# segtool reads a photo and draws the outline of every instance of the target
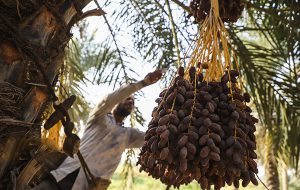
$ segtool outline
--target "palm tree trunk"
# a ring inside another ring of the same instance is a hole
[[[70,29],[82,15],[81,10],[92,0],[58,0],[48,1],[22,0],[16,1],[0,0],[0,90],[0,189],[13,189],[13,181],[31,157],[31,153],[37,148],[40,143],[41,137],[40,133],[44,110],[51,97],[47,84],[54,85],[60,67],[64,56],[64,50],[71,36]]]
[[[279,190],[280,188],[279,176],[278,171],[278,163],[275,158],[274,153],[274,149],[273,151],[272,145],[269,146],[267,146],[268,151],[267,149],[266,163],[267,161],[266,166],[267,186],[270,190]]]
[[[281,170],[282,174],[281,176],[282,182],[282,190],[288,190],[288,181],[287,168],[285,164],[282,164],[282,170],[281,168],[282,172]]]

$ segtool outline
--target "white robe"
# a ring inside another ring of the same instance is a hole
[[[92,111],[89,117],[85,131],[81,140],[80,151],[84,158],[92,174],[96,177],[100,177],[104,179],[110,179],[119,164],[123,151],[127,148],[138,148],[142,146],[144,141],[144,133],[136,129],[123,127],[117,124],[113,116],[109,113],[115,105],[125,99],[133,93],[141,89],[143,86],[141,82],[122,87],[116,91],[106,96]],[[60,181],[69,174],[81,167],[78,157],[74,155],[74,158],[68,157],[57,169],[52,171],[51,173],[59,183]],[[79,173],[71,190],[84,190],[88,189],[88,183],[84,171],[80,169]]]

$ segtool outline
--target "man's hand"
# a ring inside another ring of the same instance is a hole
[[[145,86],[147,86],[155,83],[159,80],[160,80],[164,72],[164,70],[160,69],[153,72],[149,73],[148,73],[142,81]]]

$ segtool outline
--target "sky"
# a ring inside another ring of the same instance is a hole
[[[156,105],[155,100],[163,89],[164,85],[159,81],[152,85],[146,87],[141,90],[144,96],[140,96],[136,99],[135,104],[140,110],[143,116],[146,121],[145,126],[150,122],[151,118],[151,114],[153,109]],[[86,99],[93,107],[106,95],[114,91],[112,87],[105,84],[96,85],[98,84],[87,83],[88,86],[82,85],[82,89],[85,91],[84,95]],[[95,36],[94,43],[103,43],[107,37],[111,35],[106,24],[104,22],[104,18],[100,16],[101,17],[89,17],[85,20],[89,23],[87,30],[88,33],[92,34],[96,30]],[[131,60],[130,67],[132,69],[139,75],[135,77],[137,80],[141,80],[150,72],[154,71],[153,64],[147,64],[146,60],[144,60],[136,53],[136,60]],[[125,32],[122,32],[122,35],[117,35],[116,37],[119,43],[125,44],[134,51],[133,42],[132,36],[125,29]],[[113,11],[114,7],[111,5],[104,9],[107,19],[112,22],[109,18]],[[84,11],[96,8],[94,3],[90,3],[84,10]],[[94,78],[93,71],[86,73],[86,77],[91,80]],[[79,37],[78,31],[74,27],[73,33],[75,37]],[[147,127],[143,127],[137,123],[137,126],[140,130],[145,131]],[[128,116],[125,122],[125,127],[130,125]],[[125,34],[128,33],[128,35]],[[114,44],[111,45],[114,46]]]

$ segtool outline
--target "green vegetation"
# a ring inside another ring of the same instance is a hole
[[[137,167],[134,167],[133,182],[131,189],[132,190],[149,190],[153,189],[158,190],[164,190],[166,189],[166,185],[162,184],[159,180],[154,179],[146,174],[145,172],[139,173]],[[125,182],[124,183],[124,178],[121,172],[121,168],[120,166],[115,174],[114,174],[112,178],[112,182],[108,189],[109,190],[118,190],[123,189]],[[201,189],[197,182],[194,181],[188,185],[180,187],[180,190],[201,190]],[[264,188],[262,184],[258,185],[257,187],[251,184],[247,187],[242,189],[247,190],[263,190]],[[226,187],[225,190],[234,190],[234,188],[232,187]],[[173,189],[175,188],[170,188]]]

